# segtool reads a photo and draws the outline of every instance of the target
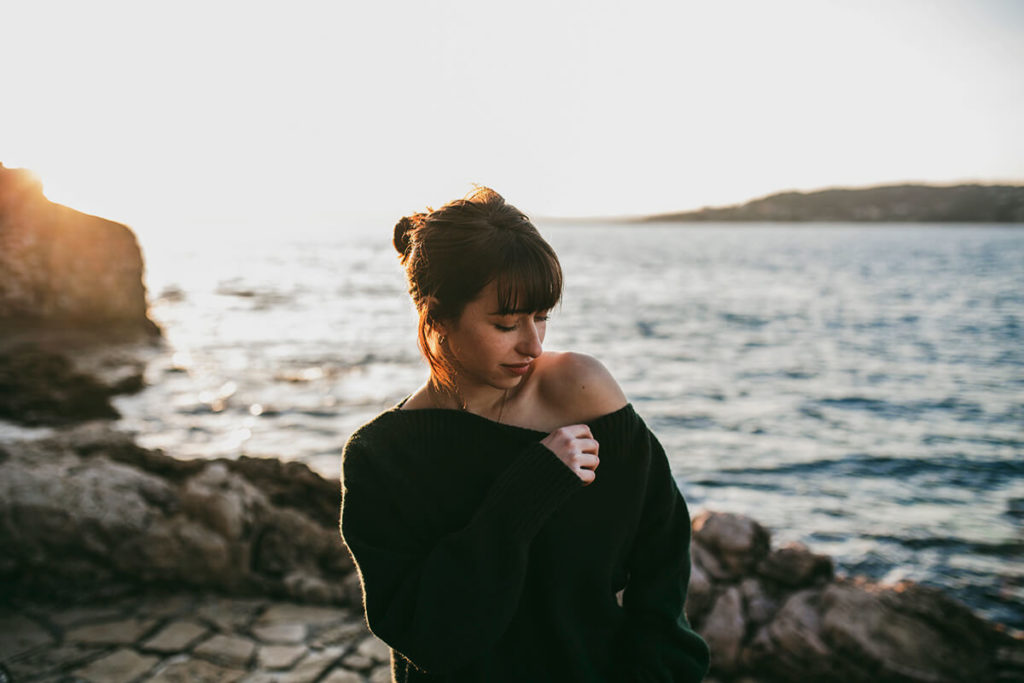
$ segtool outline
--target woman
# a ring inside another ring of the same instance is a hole
[[[604,367],[590,356],[542,351],[548,312],[561,299],[562,275],[556,255],[525,216],[490,189],[482,188],[435,211],[401,219],[393,235],[419,316],[419,343],[430,367],[429,381],[399,404],[360,428],[350,439],[343,454],[341,533],[351,551],[361,578],[367,624],[391,649],[394,681],[539,682],[700,681],[708,667],[708,648],[686,621],[683,610],[689,573],[689,516],[663,451]]]

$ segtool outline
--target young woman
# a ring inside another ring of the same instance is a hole
[[[602,365],[586,354],[542,352],[548,312],[561,297],[562,273],[556,255],[525,216],[492,190],[482,188],[437,210],[401,219],[393,235],[419,316],[419,345],[430,367],[430,380],[404,400],[355,431],[343,454],[341,530],[361,577],[367,625],[392,648],[392,680],[500,683],[700,681],[710,658],[704,641],[690,628],[683,611],[689,574],[690,522],[686,505],[672,477],[664,451]]]

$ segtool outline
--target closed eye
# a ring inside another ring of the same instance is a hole
[[[511,325],[506,325],[496,322],[492,323],[495,328],[503,332],[510,332],[515,330],[519,323],[519,314],[515,314],[516,322]],[[549,319],[549,315],[546,313],[539,313],[533,316],[534,322],[537,323],[546,323]]]

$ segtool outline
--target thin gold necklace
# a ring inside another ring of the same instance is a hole
[[[502,424],[503,415],[506,404],[509,391],[507,388],[503,393],[503,394],[499,409],[499,413],[496,421],[498,424]],[[469,412],[467,407],[464,401],[460,401],[461,405],[463,411]]]
[[[456,386],[451,394],[455,400],[460,410],[464,412],[469,412],[468,407]],[[496,421],[498,424],[502,424],[503,415],[507,401],[509,389],[505,389],[503,393],[502,399],[500,404],[498,417]]]
[[[509,391],[507,388],[503,393],[502,401],[500,406],[499,413],[497,421],[498,425],[502,423],[502,419]]]

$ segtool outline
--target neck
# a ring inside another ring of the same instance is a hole
[[[510,390],[501,390],[490,386],[470,388],[458,385],[453,389],[441,386],[438,382],[431,381],[428,385],[433,400],[438,407],[464,410],[500,422],[507,402],[509,398]]]

